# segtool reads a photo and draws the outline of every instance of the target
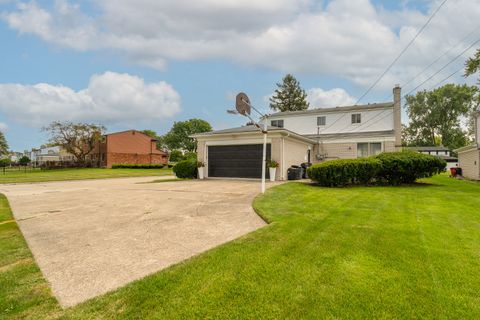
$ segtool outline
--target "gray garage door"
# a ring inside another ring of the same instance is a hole
[[[211,177],[227,177],[250,178],[261,178],[262,166],[262,160],[263,144],[254,144],[250,145],[240,145],[218,146],[208,146],[208,175]],[[267,143],[267,159],[270,159],[271,149],[271,145]],[[269,177],[268,170],[266,170],[267,179]]]

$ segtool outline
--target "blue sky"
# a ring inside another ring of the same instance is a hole
[[[0,0],[0,37],[2,45],[0,64],[0,127],[5,133],[11,149],[18,151],[38,146],[48,139],[39,129],[54,120],[101,122],[111,131],[130,129],[151,129],[161,133],[168,131],[174,121],[198,118],[206,119],[217,129],[240,125],[246,121],[225,112],[233,103],[232,97],[239,91],[247,92],[255,105],[267,110],[266,99],[286,72],[293,73],[307,91],[312,106],[323,107],[352,103],[360,96],[406,44],[438,5],[440,1],[374,1],[362,0],[350,5],[347,0],[317,1],[266,0],[261,6],[254,1],[218,0],[205,0],[204,7],[210,10],[192,8],[186,0],[174,4],[157,1],[104,1],[100,4],[92,1],[45,1],[29,2]],[[415,82],[420,82],[480,36],[480,32],[475,32],[462,43],[458,42],[474,29],[479,13],[480,1],[449,0],[414,45],[379,84],[362,102],[384,102],[395,83],[404,83],[440,54],[454,45],[458,45]],[[419,89],[428,88],[460,66],[466,60],[462,57]],[[249,21],[235,20],[232,11],[249,13]],[[467,81],[458,74],[448,80],[461,83]]]

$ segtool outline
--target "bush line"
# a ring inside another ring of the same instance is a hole
[[[112,167],[112,169],[124,169],[122,168],[129,169],[161,169],[165,167],[165,165],[161,164],[113,164]]]
[[[350,185],[366,185],[374,183],[382,183],[391,185],[408,184],[415,182],[419,178],[429,177],[445,171],[446,164],[445,160],[435,156],[423,154],[411,151],[404,151],[400,152],[383,153],[379,155],[367,158],[334,160],[314,165],[307,170],[308,176],[318,185],[329,187],[340,187]]]

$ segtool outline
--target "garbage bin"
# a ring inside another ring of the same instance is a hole
[[[304,179],[308,179],[307,169],[311,166],[312,166],[312,164],[307,162],[303,163],[302,162],[301,166],[303,170],[302,177]]]
[[[451,177],[455,177],[457,173],[457,168],[451,167],[453,168],[450,168]]]
[[[462,176],[462,168],[458,167],[456,169],[456,175]]]
[[[296,166],[297,165],[292,165],[289,169],[288,167],[287,174],[288,180],[298,180],[302,179],[302,167]]]

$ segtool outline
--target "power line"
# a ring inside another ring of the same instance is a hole
[[[444,52],[433,61],[421,71],[418,73],[412,78],[403,84],[402,83],[402,88],[404,88],[407,86],[432,66],[442,58],[448,54],[451,50],[457,47],[461,44],[468,38],[476,31],[479,29],[480,25],[478,26],[477,26],[458,42],[453,46],[452,46]],[[390,99],[393,95],[393,93],[390,93],[389,95],[384,98],[384,100]],[[463,69],[463,67],[459,70],[454,73],[454,74],[459,71]],[[442,81],[442,82],[448,79],[450,77],[446,77],[448,78]]]
[[[452,59],[446,64],[417,86],[406,94],[403,96],[406,96],[410,94],[416,90],[424,84],[430,80],[436,75],[442,71],[446,68],[452,63],[460,57],[466,52],[478,43],[480,42],[480,38],[473,43],[465,49],[459,54]]]
[[[438,57],[433,61],[426,67],[412,78],[403,84],[402,83],[402,87],[405,87],[412,82],[427,70],[433,65],[446,55],[453,49],[457,47],[461,44],[474,33],[474,32],[478,30],[479,26],[477,26],[456,44],[448,49],[441,55]]]
[[[406,46],[385,70],[377,79],[357,101],[355,104],[357,104],[372,90],[385,75],[407,50],[413,43],[422,32],[441,8],[448,0],[444,0],[431,15],[426,22],[419,30],[417,33]]]
[[[358,126],[357,126],[350,130],[345,131],[346,133],[350,132],[354,132],[355,130],[359,129],[373,120],[384,113],[385,111],[389,112],[391,110],[383,110],[381,111],[372,117],[368,120],[363,123],[362,123]],[[340,130],[339,132],[344,132],[344,130],[352,126],[350,124]]]
[[[453,76],[462,70],[464,70],[465,67],[462,64],[462,67],[454,72],[452,73],[448,76],[434,85],[429,88],[429,90],[434,89],[432,88],[436,87]]]
[[[383,114],[384,116],[371,124],[376,124],[376,123],[392,113],[390,112],[391,110],[383,110],[383,112],[381,112],[371,118],[363,123],[359,126],[347,131],[348,132],[355,132],[359,131],[362,127],[366,125],[377,117]],[[386,113],[384,112],[386,111]]]

